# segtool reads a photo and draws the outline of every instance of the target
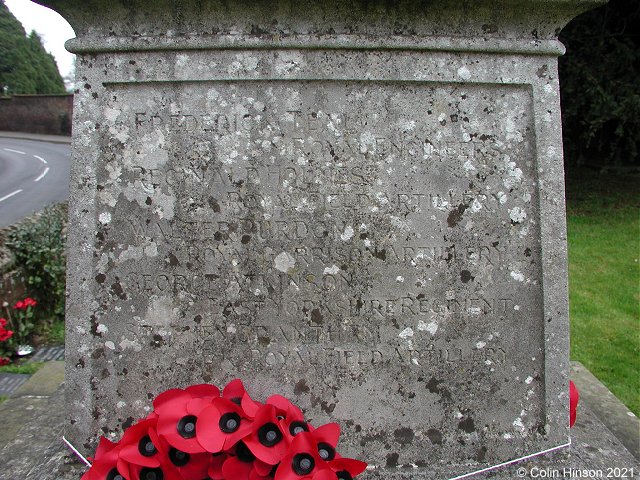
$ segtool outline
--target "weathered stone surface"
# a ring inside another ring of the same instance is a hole
[[[580,400],[588,405],[593,414],[616,436],[625,447],[636,459],[640,461],[640,420],[618,399],[585,368],[580,362],[571,361],[571,378],[580,392]]]
[[[164,389],[201,382],[219,384],[239,376],[258,399],[278,391],[301,405],[312,422],[338,421],[345,428],[343,451],[383,469],[414,465],[416,476],[438,464],[459,472],[568,443],[568,356],[565,230],[556,56],[561,50],[554,34],[572,15],[593,2],[448,2],[381,4],[342,2],[279,2],[277,9],[262,2],[172,2],[133,2],[56,2],[80,35],[70,45],[80,54],[75,112],[73,206],[70,234],[67,375],[71,439],[88,450],[98,433],[116,433],[149,410],[151,397]]]
[[[57,392],[44,392],[46,397],[41,396],[37,405],[27,402],[26,410],[23,398],[10,400],[0,405],[0,413],[5,418],[20,417],[21,428],[11,436],[6,437],[8,441],[5,447],[0,439],[0,458],[7,459],[0,471],[0,480],[19,478],[45,480],[78,480],[87,469],[61,440],[64,421],[64,392],[61,387]],[[536,457],[507,467],[498,468],[473,477],[512,480],[516,478],[608,478],[636,478],[640,465],[637,460],[624,446],[616,432],[611,432],[592,410],[591,396],[580,400],[577,421],[571,431],[572,445],[566,450]],[[412,467],[374,470],[367,473],[369,478],[379,475],[398,478],[410,478],[415,471]],[[428,468],[427,473],[431,478],[446,479],[454,477],[457,471],[448,466],[436,465]],[[605,389],[592,375],[583,377],[585,388],[593,391]],[[42,390],[36,385],[31,385],[32,390]],[[37,383],[38,378],[32,378],[29,383]]]

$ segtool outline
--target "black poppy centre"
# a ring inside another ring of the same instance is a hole
[[[253,454],[244,442],[240,441],[236,447],[236,454],[239,461],[246,463],[250,463],[254,461],[256,457]]]
[[[261,444],[267,447],[271,447],[279,443],[283,439],[283,435],[277,426],[273,423],[269,422],[260,427],[258,431],[258,439]]]
[[[298,421],[293,421],[289,426],[289,431],[292,436],[296,436],[296,435],[305,431],[309,431],[308,426],[306,422]]]
[[[125,480],[123,476],[119,474],[118,470],[116,468],[112,468],[109,472],[106,477],[106,480]]]
[[[138,446],[138,450],[141,455],[146,457],[150,457],[154,455],[157,451],[149,436],[147,435],[140,439]]]
[[[318,442],[318,453],[321,458],[326,461],[328,461],[332,460],[335,456],[335,449],[330,445],[324,442],[320,442],[319,444]]]
[[[171,448],[169,452],[169,458],[174,465],[180,467],[185,466],[190,460],[190,455],[187,453],[179,450],[175,448]]]
[[[314,468],[315,464],[314,460],[312,456],[306,453],[299,453],[294,456],[292,462],[292,468],[295,473],[300,476],[308,475]]]
[[[233,412],[229,412],[222,415],[219,421],[219,426],[221,431],[225,433],[232,433],[238,430],[240,426],[240,421],[241,421],[240,417],[237,413]]]
[[[191,414],[180,419],[177,425],[177,431],[183,438],[187,439],[195,437],[196,433],[196,426],[197,418]]]
[[[346,470],[342,470],[337,472],[336,471],[336,475],[339,480],[353,480],[353,478],[351,474],[347,471]]]
[[[140,480],[163,480],[164,475],[160,468],[150,468],[146,467],[141,470],[140,475]]]

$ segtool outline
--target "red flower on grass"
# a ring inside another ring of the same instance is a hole
[[[199,426],[201,412],[211,405],[212,400],[219,398],[220,392],[216,386],[203,384],[191,386],[184,390],[172,389],[162,393],[153,402],[158,417],[157,432],[173,447],[188,454],[202,453],[206,451],[198,441],[196,437]]]
[[[0,366],[8,365],[10,362],[10,358],[0,357]]]
[[[577,413],[577,407],[579,400],[579,392],[574,383],[571,381],[569,382],[570,398],[570,426],[572,428],[576,421]]]

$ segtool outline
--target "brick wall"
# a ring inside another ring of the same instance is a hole
[[[0,97],[0,131],[13,131],[31,133],[61,135],[70,135],[71,131],[73,104],[73,94],[63,94],[61,95],[16,95],[9,97]]]

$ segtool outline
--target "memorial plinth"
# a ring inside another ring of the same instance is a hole
[[[99,434],[115,435],[150,409],[150,399],[167,388],[241,378],[257,399],[278,391],[302,407],[311,422],[338,421],[344,428],[343,452],[377,467],[369,475],[434,478],[435,471],[463,473],[568,443],[568,327],[563,169],[556,56],[564,51],[556,34],[574,15],[601,2],[594,1],[355,2],[334,0],[321,2],[45,1],[68,19],[79,36],[67,45],[77,56],[69,240],[67,351],[68,438],[88,453]]]

